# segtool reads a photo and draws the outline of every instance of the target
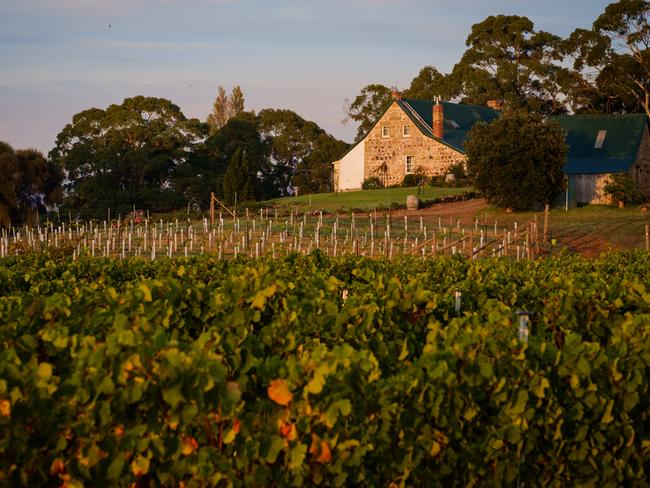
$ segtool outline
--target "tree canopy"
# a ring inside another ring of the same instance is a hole
[[[650,2],[643,0],[621,0],[608,6],[605,10],[595,21],[591,30],[576,29],[564,43],[565,52],[572,57],[574,70],[582,76],[581,81],[576,88],[581,95],[581,100],[586,110],[609,112],[629,112],[644,111],[650,117],[650,26],[648,19],[650,12]]]
[[[7,143],[0,141],[0,173],[3,177],[0,181],[0,226],[8,227],[13,224],[34,223],[39,212],[45,211],[47,207],[60,202],[62,195],[61,183],[63,178],[63,170],[51,161],[46,160],[41,152],[33,149],[15,150]]]
[[[225,174],[223,184],[224,199],[227,204],[234,204],[238,202],[243,202],[255,199],[251,182],[251,174],[246,153],[241,148],[236,150],[230,161]]]
[[[561,38],[546,32],[535,30],[534,23],[526,17],[511,15],[490,16],[480,23],[473,25],[466,42],[467,50],[452,71],[452,78],[457,90],[457,95],[468,102],[483,105],[489,100],[504,100],[506,108],[513,109],[524,108],[539,113],[555,113],[561,105],[561,89],[558,78],[564,70],[560,65],[561,55],[557,49]]]
[[[650,3],[646,0],[620,0],[609,5],[594,22],[591,29],[577,29],[566,39],[545,31],[537,30],[531,19],[516,15],[492,15],[473,25],[466,41],[467,49],[448,75],[441,73],[433,66],[424,66],[403,92],[405,97],[430,100],[437,96],[465,103],[484,105],[490,100],[502,101],[505,110],[525,109],[537,114],[559,114],[571,112],[619,113],[645,111],[650,117],[650,27],[648,22]],[[384,85],[374,83],[364,86],[352,102],[346,101],[344,105],[345,120],[359,123],[355,141],[364,137],[391,102],[391,89]]]
[[[391,89],[381,84],[371,84],[362,88],[360,93],[351,103],[346,100],[344,104],[344,108],[346,115],[344,122],[351,120],[359,124],[357,130],[355,141],[357,141],[364,137],[370,130],[374,124],[382,115],[391,102]]]
[[[213,109],[207,118],[207,122],[210,128],[210,134],[214,134],[225,125],[232,118],[237,116],[243,112],[245,108],[244,104],[245,100],[241,89],[238,85],[233,88],[230,96],[227,95],[225,89],[220,85],[218,89],[218,94],[213,105]]]
[[[259,112],[259,127],[263,140],[269,144],[270,150],[270,163],[268,172],[274,179],[273,185],[281,190],[285,194],[289,194],[293,190],[293,186],[300,186],[302,192],[332,191],[332,175],[333,169],[331,163],[340,157],[349,146],[345,143],[338,140],[328,134],[315,123],[304,119],[294,112],[287,110],[266,109]]]
[[[481,123],[477,124],[470,130],[469,137],[465,145],[468,173],[476,186],[486,197],[489,203],[505,208],[518,209],[528,209],[537,204],[548,203],[564,186],[564,176],[561,169],[565,162],[567,150],[564,133],[560,125],[539,115],[520,111],[509,111],[489,124]]]
[[[122,104],[109,106],[106,110],[93,108],[79,112],[57,137],[55,148],[50,153],[51,160],[65,169],[68,181],[65,186],[68,198],[67,203],[71,208],[84,211],[85,215],[102,215],[108,207],[117,211],[127,211],[134,206],[163,210],[183,206],[182,201],[172,187],[172,176],[176,168],[188,159],[195,145],[205,138],[206,129],[195,119],[188,120],[177,106],[167,99],[138,96],[125,99]]]

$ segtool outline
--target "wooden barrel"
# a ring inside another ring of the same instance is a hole
[[[416,210],[418,209],[418,205],[419,205],[418,199],[416,195],[408,195],[406,199],[406,202],[407,210],[411,211]]]

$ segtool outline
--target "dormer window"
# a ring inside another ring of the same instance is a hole
[[[390,136],[390,127],[384,126],[382,128],[382,137],[385,138],[389,138]]]
[[[595,149],[601,149],[603,146],[607,131],[605,130],[599,130],[594,146]]]
[[[408,125],[404,125],[403,128],[403,137],[410,137],[410,126]]]

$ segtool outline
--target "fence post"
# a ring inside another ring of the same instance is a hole
[[[544,215],[543,241],[543,242],[545,246],[548,242],[548,234],[549,212],[549,203],[545,204]]]
[[[210,222],[212,226],[214,223],[214,201],[215,197],[214,196],[214,192],[211,192],[210,197]]]

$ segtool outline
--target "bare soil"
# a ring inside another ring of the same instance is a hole
[[[571,252],[577,252],[589,257],[597,256],[604,252],[629,248],[638,248],[643,238],[640,234],[643,221],[649,222],[647,214],[640,212],[638,216],[632,215],[610,215],[604,210],[596,209],[593,214],[583,215],[569,214],[556,217],[552,215],[549,224],[549,239],[555,239],[556,245],[554,249],[564,248]],[[393,217],[401,217],[405,215],[416,218],[421,217],[426,221],[435,221],[439,217],[447,218],[443,222],[448,225],[459,218],[464,226],[471,226],[477,218],[480,225],[493,226],[496,220],[500,229],[513,227],[515,221],[521,225],[535,214],[529,212],[523,213],[509,213],[491,208],[483,198],[460,202],[442,203],[414,211],[398,210],[392,212]],[[538,218],[541,233],[543,222],[543,214],[539,211]]]

